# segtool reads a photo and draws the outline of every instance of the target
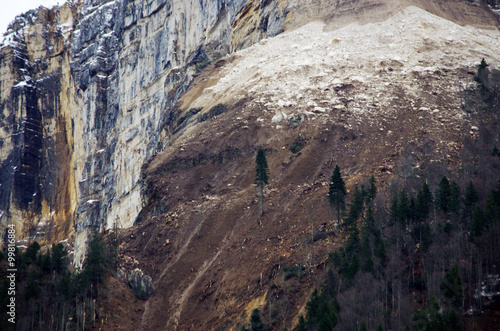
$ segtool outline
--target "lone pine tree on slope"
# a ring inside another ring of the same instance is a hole
[[[345,184],[343,180],[341,175],[339,166],[336,165],[331,178],[328,195],[330,204],[337,210],[337,218],[340,225],[340,212],[345,209],[345,199],[346,191]]]
[[[257,152],[256,161],[256,175],[254,183],[259,187],[259,220],[263,216],[264,210],[263,211],[264,203],[264,195],[263,197],[264,189],[264,184],[268,184],[269,172],[266,158],[264,149],[259,148]]]

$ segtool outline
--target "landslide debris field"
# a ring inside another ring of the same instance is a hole
[[[417,188],[426,179],[434,186],[446,171],[459,179],[466,176],[462,166],[476,162],[467,145],[472,141],[486,148],[485,139],[498,140],[498,118],[476,88],[474,77],[482,57],[493,66],[498,64],[497,51],[500,47],[497,31],[458,25],[416,7],[408,7],[385,21],[361,25],[354,23],[332,31],[319,20],[260,43],[220,60],[200,73],[179,103],[178,125],[171,128],[172,144],[143,167],[145,207],[137,225],[122,232],[121,259],[124,269],[139,267],[153,277],[155,293],[135,309],[133,324],[148,329],[213,329],[246,323],[252,310],[273,301],[284,326],[293,326],[313,287],[323,280],[329,251],[339,248],[345,238],[327,201],[328,184],[334,165],[339,164],[349,190],[374,175],[380,188],[378,199],[380,209],[385,210],[390,200],[390,187],[394,182]],[[258,146],[266,148],[271,180],[265,191],[265,215],[259,223],[257,191],[253,183],[255,172],[255,153]],[[303,264],[302,277],[285,280],[288,266]],[[495,178],[482,178],[487,183]]]

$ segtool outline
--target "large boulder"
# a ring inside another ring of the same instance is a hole
[[[136,268],[128,274],[128,282],[131,287],[134,291],[137,297],[145,299],[149,297],[153,292],[154,290],[151,277],[143,272],[141,269]]]
[[[487,66],[486,62],[482,62],[484,63],[479,67],[477,77],[478,82],[482,84],[483,88],[493,95],[494,98],[500,98],[500,70]]]

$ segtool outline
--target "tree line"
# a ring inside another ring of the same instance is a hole
[[[375,179],[371,177],[367,185],[355,186],[351,193],[350,203],[346,204],[347,190],[337,165],[331,177],[328,195],[334,218],[338,220],[342,228],[343,245],[338,249],[329,252],[327,277],[323,285],[314,291],[306,306],[306,315],[301,317],[294,330],[331,330],[335,327],[340,330],[386,330],[390,329],[425,330],[461,330],[474,328],[474,318],[465,319],[467,312],[473,315],[479,313],[488,302],[488,297],[481,293],[488,275],[494,274],[500,257],[500,179],[485,197],[481,198],[471,180],[462,188],[454,181],[443,175],[433,193],[425,181],[414,195],[393,185],[389,204],[384,203],[384,198],[376,200],[377,190]]]
[[[116,259],[117,237],[112,236],[108,242],[104,242],[101,235],[94,233],[90,241],[86,260],[82,270],[71,271],[66,247],[62,243],[54,244],[43,253],[40,245],[35,241],[23,252],[16,247],[17,286],[16,301],[17,316],[15,326],[8,322],[6,311],[8,296],[8,283],[3,276],[0,285],[0,329],[5,330],[82,330],[89,326],[94,325],[99,316],[96,305],[104,279],[105,273],[110,271],[109,267],[116,267]],[[6,262],[0,258],[1,266]],[[0,270],[6,270],[6,266]]]
[[[328,270],[325,283],[314,291],[306,306],[306,315],[301,317],[294,330],[331,330],[335,327],[340,330],[367,329],[380,330],[397,329],[420,330],[461,330],[475,327],[473,318],[466,318],[481,311],[488,301],[480,292],[487,275],[495,274],[500,255],[500,179],[486,196],[480,194],[471,180],[461,185],[443,175],[434,189],[424,180],[416,191],[394,183],[380,195],[373,175],[363,184],[354,186],[349,194],[339,168],[336,164],[329,182],[328,199],[334,218],[341,227],[342,247],[328,253]],[[269,175],[264,149],[257,151],[255,183],[259,186],[259,217],[263,216],[263,186],[268,183]],[[286,274],[300,273],[302,267],[298,264],[285,269]],[[368,285],[370,289],[361,294],[360,290]],[[364,307],[365,302],[370,302],[369,307]]]

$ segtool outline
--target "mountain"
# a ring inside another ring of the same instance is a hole
[[[285,14],[274,1],[262,9],[259,2],[246,5],[244,1],[192,2],[166,1],[89,1],[68,3],[50,10],[42,7],[18,17],[10,26],[1,50],[2,64],[2,176],[2,226],[14,221],[20,239],[35,238],[49,242],[66,239],[75,243],[75,263],[82,261],[89,228],[110,229],[117,222],[120,227],[131,227],[141,209],[140,169],[143,163],[167,145],[169,134],[165,129],[171,121],[173,105],[192,80],[196,65],[231,52],[264,36],[273,36],[283,30]],[[246,26],[237,19],[244,6],[258,10],[250,15],[263,23],[251,33],[237,36],[237,32]]]
[[[274,327],[294,327],[313,287],[324,279],[329,252],[339,248],[346,236],[346,230],[335,222],[327,197],[329,181],[334,165],[339,164],[350,193],[373,175],[379,185],[377,224],[383,230],[394,187],[403,187],[413,194],[427,180],[435,188],[444,174],[464,185],[472,178],[484,199],[499,177],[497,160],[489,154],[498,144],[499,29],[494,2],[444,1],[168,1],[114,1],[78,1],[51,9],[39,8],[18,17],[10,26],[0,50],[1,163],[0,168],[0,208],[2,232],[14,222],[19,245],[67,243],[76,268],[82,266],[92,231],[120,234],[118,273],[108,277],[101,293],[99,320],[108,328],[173,329],[199,329],[236,328],[244,324],[255,307],[263,308],[268,323]],[[254,162],[257,147],[266,149],[271,179],[265,190],[264,217],[259,221]],[[147,299],[136,299],[127,285],[136,268],[150,278],[154,291]],[[299,266],[298,279],[284,280],[294,264]]]

